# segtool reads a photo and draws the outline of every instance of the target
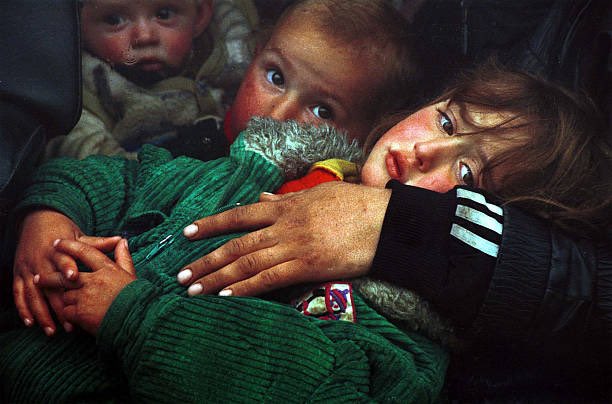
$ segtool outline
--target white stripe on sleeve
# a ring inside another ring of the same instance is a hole
[[[457,205],[455,215],[468,221],[486,228],[497,233],[501,235],[503,227],[502,223],[482,212],[467,206],[461,205]]]
[[[465,198],[470,199],[487,207],[490,211],[499,215],[503,215],[503,209],[496,205],[487,202],[484,196],[481,194],[462,188],[457,188],[457,197]]]
[[[456,224],[453,224],[451,230],[450,234],[463,242],[484,253],[488,255],[493,257],[497,257],[499,248],[499,246]]]

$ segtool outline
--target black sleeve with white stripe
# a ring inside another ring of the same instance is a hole
[[[459,187],[443,194],[390,181],[387,187],[393,190],[386,214],[376,255],[373,262],[372,276],[379,278],[415,291],[433,305],[439,313],[448,318],[459,328],[470,327],[475,318],[487,292],[495,267],[503,226],[503,211],[499,206],[487,200],[483,193]]]

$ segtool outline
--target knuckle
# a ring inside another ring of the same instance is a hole
[[[259,261],[257,257],[252,254],[244,256],[237,260],[238,270],[244,275],[250,275],[257,272],[259,265]]]
[[[230,255],[235,256],[241,255],[241,252],[246,248],[246,244],[244,238],[242,237],[238,237],[240,238],[235,238],[230,240],[227,244],[228,252]]]
[[[279,286],[281,279],[278,273],[272,270],[267,270],[269,271],[264,271],[260,273],[260,282],[265,290],[270,290],[275,288]]]
[[[229,211],[230,218],[231,224],[237,227],[241,227],[244,226],[251,215],[248,212],[247,207],[238,207]]]
[[[85,244],[81,243],[76,249],[77,249],[79,255],[86,255],[87,251],[89,250],[89,246],[88,246]]]
[[[214,268],[216,268],[216,261],[214,257],[210,254],[205,256],[204,256],[197,260],[191,267],[192,271],[200,273],[208,272],[210,270]]]

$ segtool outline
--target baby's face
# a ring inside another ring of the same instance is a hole
[[[364,140],[372,127],[374,118],[370,104],[373,90],[376,89],[377,79],[380,75],[376,60],[367,60],[369,52],[364,52],[360,55],[348,45],[335,42],[307,18],[290,18],[275,29],[269,41],[258,52],[246,73],[233,104],[230,125],[234,136],[244,129],[249,119],[254,116],[270,117],[279,120],[295,120],[301,122],[316,124],[326,123],[346,131],[350,138]]]
[[[96,56],[110,63],[128,75],[163,78],[178,73],[185,62],[191,50],[192,40],[204,30],[210,19],[210,1],[204,1],[202,6],[198,6],[194,0],[87,0],[84,4],[81,14],[82,35],[85,48]]]
[[[484,134],[462,135],[457,134],[474,132],[483,127],[492,127],[505,121],[509,116],[493,112],[478,112],[468,109],[463,112],[469,114],[470,119],[478,128],[462,119],[460,108],[457,104],[445,101],[426,107],[407,117],[385,133],[375,144],[362,170],[362,184],[379,187],[384,187],[389,180],[394,179],[406,184],[441,192],[445,192],[457,185],[465,185],[479,187],[482,183],[481,172],[487,161],[505,146],[501,146],[499,141]]]

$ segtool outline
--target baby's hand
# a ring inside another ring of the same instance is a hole
[[[65,319],[71,323],[78,325],[86,331],[95,335],[108,309],[116,297],[123,288],[136,279],[135,271],[126,239],[119,239],[114,248],[115,262],[101,251],[87,244],[72,240],[59,240],[55,242],[55,248],[60,252],[68,255],[81,262],[93,271],[92,273],[81,273],[75,289],[68,290],[63,293],[64,315]],[[40,280],[41,284],[45,284],[46,280],[42,276]]]
[[[73,281],[79,278],[74,260],[68,256],[61,254],[57,254],[53,246],[53,241],[59,238],[75,239],[83,234],[73,221],[63,214],[53,210],[43,209],[28,213],[22,221],[13,269],[14,273],[13,290],[15,304],[19,314],[26,326],[32,326],[36,321],[43,328],[45,333],[50,336],[55,333],[55,324],[51,316],[47,302],[51,305],[59,320],[67,330],[71,329],[70,323],[65,322],[63,315],[63,305],[61,299],[61,291],[49,289],[42,291],[35,285],[34,279],[37,274],[50,274],[55,273],[57,267],[62,268],[64,277]]]

